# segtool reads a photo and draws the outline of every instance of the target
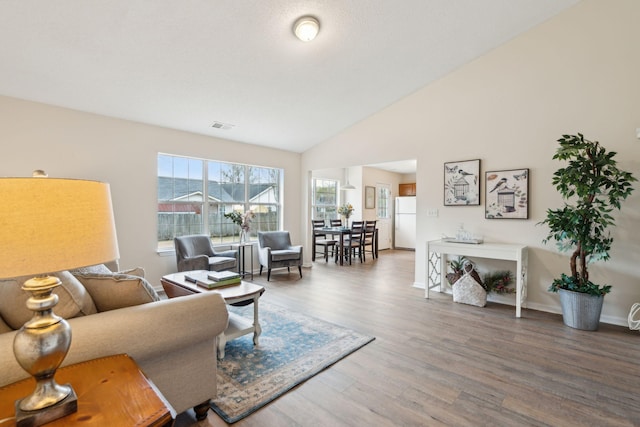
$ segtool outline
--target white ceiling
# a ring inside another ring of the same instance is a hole
[[[93,1],[71,0],[1,0],[0,5],[0,94],[89,112],[238,141],[301,152],[334,135],[576,3],[578,0],[246,0],[109,0]],[[321,31],[314,42],[304,43],[296,39],[291,31],[295,19],[308,13],[321,21]],[[213,129],[214,122],[234,125],[229,129]]]
[[[369,164],[365,166],[375,168],[385,170],[401,174],[406,174],[415,173],[417,169],[417,159],[412,159],[410,160],[405,160],[374,164]]]

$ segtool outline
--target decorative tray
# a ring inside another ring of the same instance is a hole
[[[483,239],[468,239],[462,240],[454,238],[442,238],[443,243],[444,242],[451,243],[474,244],[481,244],[483,243]]]

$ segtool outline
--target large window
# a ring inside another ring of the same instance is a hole
[[[281,212],[280,195],[283,170],[248,165],[189,158],[164,154],[158,154],[158,249],[173,249],[173,237],[191,234],[208,234],[214,244],[229,243],[239,240],[239,227],[223,215],[235,211],[244,213],[250,210],[255,214],[251,224],[250,236],[255,237],[258,231],[271,231],[279,229]]]
[[[338,218],[337,214],[338,194],[338,181],[334,180],[314,178],[312,188],[313,195],[312,198],[312,219],[318,220],[322,219],[328,223],[328,220]]]

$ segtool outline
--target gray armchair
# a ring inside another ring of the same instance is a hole
[[[300,276],[302,279],[302,272],[301,268],[303,261],[303,247],[299,245],[295,246],[291,245],[290,235],[288,231],[275,231],[271,232],[258,232],[258,252],[260,264],[260,276],[262,273],[263,267],[267,267],[267,279],[270,280],[271,269],[276,268],[287,267],[290,272],[290,266],[297,266],[299,271]]]
[[[178,271],[205,270],[215,271],[230,270],[235,269],[237,264],[237,251],[233,250],[221,251],[216,251],[213,247],[209,237],[205,235],[191,235],[187,236],[174,237],[174,241]]]

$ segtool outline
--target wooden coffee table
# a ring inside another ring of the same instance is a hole
[[[150,380],[146,378],[137,365],[129,356],[122,354],[92,360],[71,365],[58,369],[55,377],[57,382],[61,384],[70,383],[78,397],[78,411],[46,424],[47,427],[79,425],[88,426],[171,426],[175,417],[175,412]],[[35,386],[35,380],[28,378],[0,388],[0,425],[5,426],[16,426],[14,402],[30,394]]]
[[[217,351],[217,355],[220,360],[224,359],[226,342],[253,332],[253,342],[256,346],[259,342],[259,337],[261,333],[261,327],[259,323],[259,306],[258,301],[265,289],[264,287],[253,283],[242,281],[237,285],[226,286],[212,289],[207,289],[199,286],[189,281],[185,280],[185,275],[191,272],[181,272],[166,275],[161,278],[161,283],[167,296],[171,298],[212,291],[219,292],[225,300],[226,304],[253,303],[254,313],[253,322],[245,318],[234,313],[229,312],[229,323],[227,329],[218,336]]]

